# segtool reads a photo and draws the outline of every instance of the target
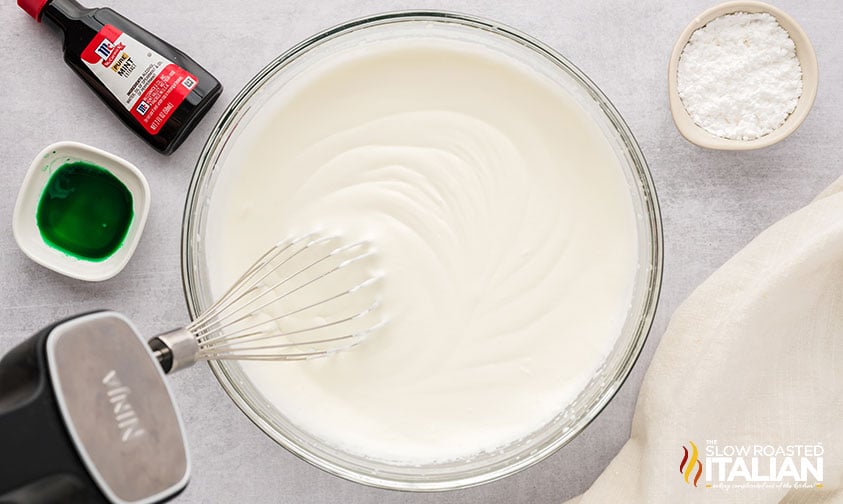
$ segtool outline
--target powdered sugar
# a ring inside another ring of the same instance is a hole
[[[751,13],[739,12],[718,17],[693,33],[683,51],[679,61],[677,78],[678,92],[684,106],[695,123],[711,133],[720,137],[739,140],[751,140],[768,134],[783,124],[795,108],[802,91],[802,73],[793,41],[772,15],[765,13]]]

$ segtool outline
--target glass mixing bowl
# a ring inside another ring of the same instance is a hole
[[[587,76],[555,51],[526,35],[492,21],[445,12],[400,12],[369,17],[326,30],[293,48],[269,64],[248,83],[226,109],[213,130],[199,158],[189,190],[185,210],[182,241],[183,279],[191,318],[212,304],[203,238],[208,220],[209,202],[228,153],[259,108],[303,69],[338,51],[365,48],[366,44],[397,37],[439,37],[482,44],[527,64],[568,91],[592,117],[614,149],[626,179],[636,212],[640,263],[629,313],[613,350],[585,389],[555,419],[528,437],[490,453],[482,453],[468,460],[422,465],[403,466],[376,461],[329,446],[298,427],[261,397],[235,361],[210,362],[210,367],[229,396],[260,429],[291,452],[322,469],[352,481],[392,489],[423,491],[462,488],[502,478],[546,458],[585,428],[615,395],[636,361],[652,323],[661,283],[662,247],[660,215],[651,176],[641,150],[617,110]]]

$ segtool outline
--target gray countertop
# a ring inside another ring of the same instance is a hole
[[[369,488],[331,476],[297,459],[263,434],[230,402],[205,365],[172,376],[171,383],[186,423],[193,462],[193,477],[176,503],[276,502],[559,503],[587,489],[627,439],[639,384],[673,310],[709,274],[768,225],[805,204],[843,172],[843,46],[839,38],[843,15],[838,1],[776,1],[802,25],[814,44],[820,67],[819,93],[812,112],[799,130],[784,142],[763,151],[737,153],[702,150],[683,141],[671,122],[666,96],[666,61],[677,36],[694,16],[714,3],[707,1],[630,0],[501,2],[442,0],[290,1],[152,0],[145,2],[113,1],[103,2],[187,52],[219,78],[226,87],[221,100],[181,148],[170,157],[158,155],[127,130],[62,62],[59,39],[8,1],[0,3],[0,56],[0,271],[0,354],[51,321],[90,309],[111,307],[128,315],[146,335],[183,325],[188,317],[182,293],[179,253],[182,209],[190,176],[203,142],[228,101],[266,63],[302,39],[345,20],[388,10],[431,8],[458,11],[492,18],[535,36],[561,52],[588,74],[615,104],[636,135],[649,162],[661,202],[665,237],[664,285],[656,321],[642,356],[625,385],[604,412],[575,440],[542,463],[503,480],[472,489],[436,494],[409,494]],[[132,261],[115,279],[95,284],[72,280],[35,265],[17,248],[11,233],[12,208],[25,171],[35,154],[49,143],[61,140],[81,141],[114,153],[135,163],[148,177],[154,199],[146,230]]]

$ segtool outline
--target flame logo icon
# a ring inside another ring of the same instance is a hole
[[[691,441],[689,441],[691,448],[690,454],[687,447],[683,446],[684,455],[680,464],[680,473],[683,474],[685,483],[690,483],[689,479],[696,466],[696,473],[693,479],[693,484],[696,488],[702,473],[702,465],[699,459],[699,454],[697,446]]]

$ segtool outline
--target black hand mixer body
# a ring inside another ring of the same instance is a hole
[[[102,311],[81,315],[53,324],[21,343],[0,360],[0,503],[102,502],[143,504],[165,501],[181,492],[187,484],[190,468],[182,423],[159,364],[145,341],[126,318],[115,312]]]

